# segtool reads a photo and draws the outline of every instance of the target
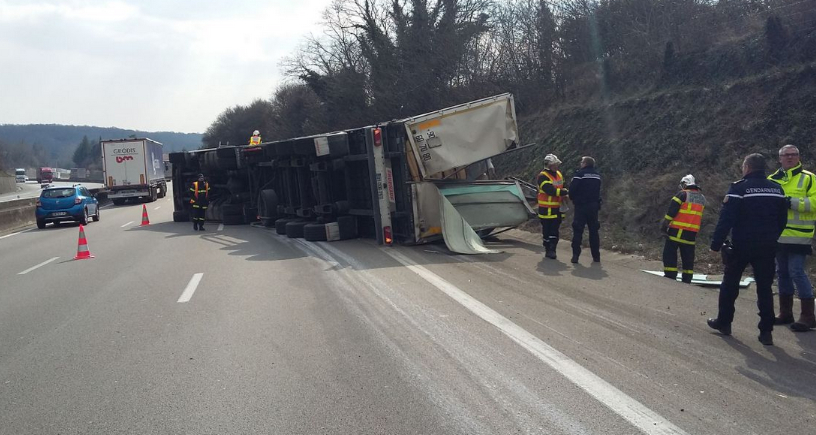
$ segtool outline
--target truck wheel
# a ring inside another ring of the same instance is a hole
[[[285,228],[285,232],[288,238],[304,238],[304,226],[310,222],[302,221],[296,221],[294,222],[290,222],[286,224]]]
[[[241,225],[245,223],[243,215],[225,215],[222,220],[223,225]]]
[[[124,204],[126,200],[124,199],[120,199],[116,198],[118,199],[112,199],[112,203],[117,206],[122,205]]]
[[[339,236],[341,240],[351,239],[358,237],[357,219],[356,216],[340,216],[337,220],[338,226]]]
[[[304,226],[303,231],[304,239],[308,241],[325,241],[327,240],[325,228],[325,224],[319,223],[312,223]]]
[[[187,212],[183,211],[174,211],[173,214],[173,221],[176,222],[188,222],[189,220],[189,215]]]
[[[302,219],[296,218],[280,218],[275,221],[276,234],[285,235],[286,233],[286,225],[290,222],[299,221]]]
[[[150,202],[154,202],[157,200],[158,196],[158,188],[152,188],[150,191]]]
[[[254,222],[259,219],[258,218],[258,209],[253,207],[248,206],[244,207],[243,214],[244,222],[248,224]]]
[[[223,204],[221,208],[222,215],[225,219],[228,216],[240,216],[243,220],[243,215],[244,213],[242,204]]]

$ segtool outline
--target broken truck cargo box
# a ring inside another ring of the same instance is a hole
[[[346,239],[360,236],[376,239],[379,244],[401,243],[408,244],[424,243],[444,237],[445,231],[465,233],[488,231],[493,228],[517,226],[531,216],[518,183],[514,181],[491,180],[485,181],[441,180],[447,175],[464,173],[465,166],[504,152],[518,141],[512,96],[505,94],[408,119],[391,121],[359,128],[264,143],[254,147],[225,147],[170,154],[174,185],[174,221],[189,220],[189,187],[199,172],[204,173],[211,186],[210,203],[206,218],[230,224],[246,223],[258,220],[286,236],[320,240]],[[421,128],[422,138],[441,139],[432,143],[432,154],[421,166],[422,150],[412,148],[412,131]],[[471,253],[481,250],[469,236],[451,244]]]
[[[413,153],[423,177],[462,167],[498,155],[515,146],[519,140],[513,98],[509,93],[464,104],[403,120]]]

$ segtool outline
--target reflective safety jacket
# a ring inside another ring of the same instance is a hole
[[[781,168],[767,178],[777,183],[781,186],[786,197],[790,197],[790,204],[787,213],[787,224],[778,241],[785,245],[802,245],[803,249],[810,253],[810,248],[816,226],[816,175],[803,169],[801,163],[795,167],[785,171]]]
[[[554,219],[560,217],[560,208],[563,196],[567,196],[568,190],[563,188],[564,182],[563,177],[560,171],[551,171],[547,169],[540,173],[537,180],[538,190],[537,200],[538,204],[538,217],[542,219]]]
[[[252,146],[256,146],[260,144],[261,142],[261,136],[259,135],[257,136],[253,136],[250,138],[249,145]]]
[[[694,245],[696,241],[696,235],[700,230],[703,213],[706,203],[706,199],[697,186],[692,185],[679,192],[673,197],[667,213],[664,218],[669,221],[668,230],[668,235],[670,240],[680,243]]]
[[[191,192],[193,193],[190,202],[194,208],[206,209],[208,205],[209,201],[209,184],[206,182],[200,185],[199,181],[195,181],[190,189]]]

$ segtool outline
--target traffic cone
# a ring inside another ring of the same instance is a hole
[[[77,260],[93,258],[95,257],[89,251],[83,225],[80,224],[79,229],[79,233],[77,253],[74,259]]]
[[[140,226],[146,226],[150,224],[146,208],[146,205],[143,205],[142,221]]]

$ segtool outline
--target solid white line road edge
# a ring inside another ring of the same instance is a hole
[[[120,228],[123,228],[134,223],[134,221],[129,221],[131,222],[128,222],[121,226]]]
[[[419,265],[409,258],[391,249],[382,249],[382,251],[433,285],[479,317],[496,327],[514,341],[526,349],[539,359],[644,433],[666,435],[688,435],[683,430],[574,361],[564,354],[544,342],[532,334],[429,270]]]
[[[34,270],[50,263],[60,258],[61,257],[54,257],[50,259],[37,265],[18,273],[18,275],[23,275],[28,273]]]
[[[203,276],[203,273],[195,273],[187,285],[177,302],[180,303],[185,303],[190,301],[200,282]]]

